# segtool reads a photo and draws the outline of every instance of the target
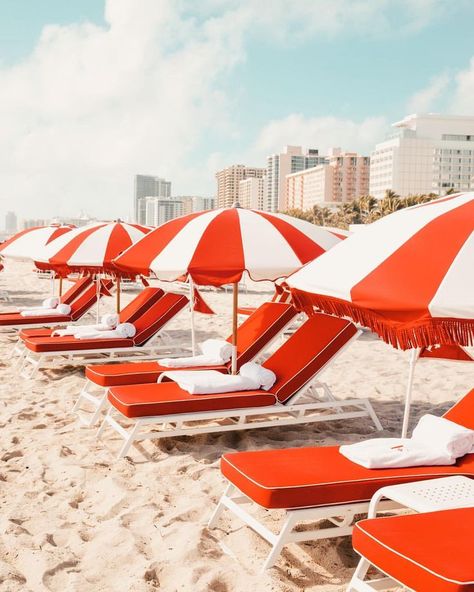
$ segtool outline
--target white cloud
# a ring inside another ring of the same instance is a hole
[[[407,103],[407,108],[410,113],[426,113],[432,111],[435,107],[439,99],[442,98],[451,81],[450,77],[446,72],[433,77],[427,86],[413,95]]]
[[[313,34],[386,34],[391,31],[415,30],[440,14],[446,4],[443,0],[400,0],[395,11],[391,0],[301,0],[289,3],[285,0],[139,0],[106,0],[105,27],[88,23],[45,27],[33,52],[17,65],[0,67],[0,173],[2,181],[0,204],[29,217],[75,214],[82,208],[100,216],[126,215],[131,209],[132,181],[135,172],[158,173],[173,180],[175,190],[200,192],[213,186],[213,167],[224,155],[198,153],[209,134],[231,139],[238,131],[232,123],[232,111],[237,108],[234,89],[225,90],[236,65],[245,59],[246,41],[253,36],[267,36],[290,44]],[[336,144],[367,151],[387,122],[379,118],[356,122],[331,118],[308,118],[294,115],[268,124],[261,132],[252,153],[261,155],[289,142],[326,147]],[[244,158],[250,162],[252,154]]]
[[[456,85],[453,90],[450,108],[451,112],[458,114],[474,116],[474,57],[471,58],[469,66],[464,70],[458,73],[455,79]]]
[[[287,117],[279,120],[272,121],[261,130],[254,147],[254,153],[264,155],[280,150],[285,144],[300,145],[310,147],[319,148],[323,155],[330,147],[340,147],[347,150],[355,150],[365,154],[369,154],[375,143],[383,138],[386,131],[388,123],[386,119],[382,117],[368,118],[358,122],[347,119],[341,119],[333,117],[319,117],[309,118],[299,114],[292,114]]]

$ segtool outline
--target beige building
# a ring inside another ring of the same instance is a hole
[[[241,207],[251,209],[264,210],[264,202],[266,186],[266,177],[250,177],[239,182],[239,192],[238,201]]]
[[[266,169],[264,168],[249,167],[240,165],[232,165],[221,170],[216,173],[217,187],[217,208],[230,207],[239,199],[239,182],[248,178],[260,178],[265,175]]]
[[[296,208],[306,210],[311,208],[315,205],[344,202],[369,193],[369,180],[370,158],[353,152],[343,152],[339,149],[332,149],[327,157],[327,163],[292,174],[287,176],[287,197],[288,209]]]

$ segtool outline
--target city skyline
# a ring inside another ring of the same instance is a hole
[[[0,142],[1,179],[0,216],[13,209],[19,217],[70,216],[83,208],[95,217],[130,217],[134,175],[142,171],[172,180],[175,195],[215,195],[215,171],[235,163],[264,167],[267,156],[287,145],[317,146],[323,155],[333,146],[368,154],[383,139],[391,123],[411,113],[437,112],[473,115],[474,63],[469,31],[474,9],[471,2],[448,3],[438,0],[387,2],[334,2],[330,11],[324,1],[301,2],[286,11],[284,2],[274,1],[263,12],[254,2],[187,3],[117,0],[66,3],[50,0],[39,5],[27,0],[0,5],[0,122],[3,132]]]

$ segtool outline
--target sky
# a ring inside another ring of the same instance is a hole
[[[318,148],[323,152],[336,146],[369,154],[375,143],[382,140],[392,123],[411,113],[434,112],[474,115],[474,0],[297,0],[94,0],[0,0],[0,225],[6,211],[13,210],[22,218],[76,216],[82,211],[100,218],[127,218],[132,212],[133,176],[137,173],[158,175],[172,181],[173,195],[214,195],[216,169],[235,163],[264,166],[266,156],[289,144]]]

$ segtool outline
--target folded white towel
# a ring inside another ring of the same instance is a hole
[[[184,390],[192,394],[206,394],[225,393],[246,390],[257,390],[260,385],[249,379],[239,375],[230,375],[221,373],[215,370],[203,370],[199,371],[172,371],[163,373],[161,377],[166,377],[174,381]]]
[[[232,355],[232,345],[228,341],[219,339],[208,339],[199,344],[202,354],[206,355],[211,358],[219,361],[214,362],[221,364],[229,361]]]
[[[457,458],[471,452],[474,446],[474,431],[464,427],[443,417],[439,417],[429,414],[422,416],[414,430],[411,438],[413,442],[428,446],[435,446],[438,450],[443,450],[452,457]]]
[[[54,336],[78,336],[79,334],[90,333],[94,333],[98,331],[108,331],[117,327],[119,318],[117,314],[106,314],[101,317],[100,324],[90,325],[69,325],[62,329],[57,329],[51,334]]]
[[[254,362],[249,362],[241,366],[239,374],[244,377],[245,377],[259,384],[259,385],[263,390],[268,391],[274,384],[276,380],[276,376],[274,372],[266,368],[261,365]]]
[[[57,307],[60,303],[59,298],[55,297],[44,299],[41,305],[42,306],[22,307],[17,308],[20,312],[27,311],[33,311],[49,309],[53,309]]]
[[[223,365],[224,362],[220,359],[216,359],[215,357],[203,354],[199,355],[175,358],[165,358],[158,360],[159,364],[165,367],[174,368],[185,368],[201,366],[212,366]]]
[[[33,310],[22,311],[20,314],[24,317],[35,317],[48,316],[69,315],[71,311],[71,307],[66,304],[60,304],[55,308],[44,308]]]
[[[341,454],[353,462],[369,469],[395,468],[425,466],[452,465],[457,461],[444,450],[429,446],[423,445],[410,439],[381,438],[368,440],[354,444],[340,446],[339,450]]]
[[[74,335],[77,339],[84,340],[90,339],[129,338],[133,338],[136,333],[136,329],[134,325],[130,323],[123,323],[118,325],[115,329],[108,330],[104,330],[96,331],[98,330],[81,331]]]

